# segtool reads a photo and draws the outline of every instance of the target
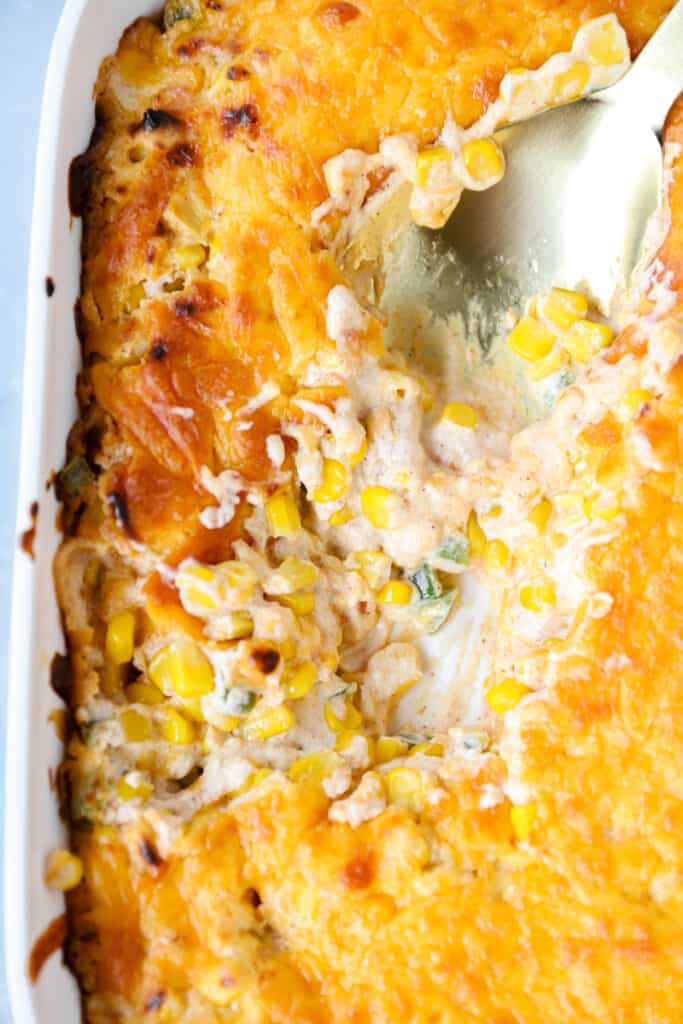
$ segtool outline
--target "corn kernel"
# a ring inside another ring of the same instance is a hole
[[[293,592],[311,587],[315,584],[318,577],[318,570],[313,564],[294,557],[287,557],[280,565],[275,574],[278,584],[282,584],[283,588],[286,588],[285,592]]]
[[[179,711],[172,707],[165,707],[163,710],[163,716],[160,722],[160,728],[163,739],[167,742],[179,745],[186,745],[195,741],[195,728],[192,722],[188,721]]]
[[[387,582],[391,571],[392,562],[388,555],[378,549],[361,549],[353,553],[348,560],[350,567],[358,570],[371,588],[378,589]]]
[[[285,595],[278,595],[278,601],[291,609],[297,616],[304,616],[312,613],[315,606],[315,595],[309,591],[301,591],[303,592]]]
[[[508,345],[514,353],[529,362],[534,362],[544,358],[549,354],[555,343],[555,335],[547,326],[539,321],[527,316],[522,318],[513,329],[508,338]]]
[[[357,729],[345,729],[336,734],[335,745],[335,750],[341,752],[348,750],[355,741],[356,737],[361,737],[365,744],[368,762],[372,763],[375,759],[375,747],[373,739]]]
[[[394,736],[382,736],[377,739],[375,746],[375,756],[377,764],[382,764],[406,755],[409,749],[409,745],[406,741]]]
[[[194,244],[180,247],[176,252],[176,256],[178,264],[182,269],[186,270],[200,267],[206,260],[208,256],[208,251],[202,244]]]
[[[209,662],[196,643],[188,639],[177,639],[164,648],[153,658],[148,670],[151,681],[165,693],[175,692],[178,696],[185,698],[200,697],[212,692],[214,685],[213,671]]]
[[[149,683],[141,682],[136,682],[129,685],[126,689],[126,697],[130,703],[139,703],[147,705],[154,705],[163,703],[164,697],[158,687]]]
[[[362,716],[360,712],[349,700],[345,700],[345,716],[343,719],[338,716],[333,709],[331,700],[326,700],[323,709],[325,721],[331,732],[338,733],[344,730],[351,730],[358,729],[362,724]]]
[[[146,296],[144,285],[141,283],[137,283],[127,290],[125,302],[125,308],[127,313],[131,313],[137,310]]]
[[[590,499],[586,499],[585,505],[586,509],[586,513],[591,520],[598,518],[606,521],[610,521],[617,517],[622,511],[621,505],[618,499],[614,495],[597,496]]]
[[[568,354],[559,346],[555,346],[546,357],[530,364],[526,368],[526,372],[529,378],[533,381],[541,380],[552,374],[557,372],[569,363]]]
[[[484,555],[487,545],[487,539],[483,530],[479,524],[476,513],[473,509],[469,515],[467,525],[467,536],[470,556],[475,557],[480,557]]]
[[[585,296],[578,292],[560,288],[552,288],[546,297],[542,300],[540,310],[543,317],[561,329],[567,329],[577,320],[585,317],[588,310],[588,301]]]
[[[603,349],[610,345],[615,334],[610,327],[606,325],[586,320],[579,320],[573,324],[560,339],[563,348],[578,362],[585,363],[589,361]]]
[[[290,767],[288,771],[289,778],[295,781],[301,781],[314,782],[320,784],[327,777],[332,775],[334,771],[343,766],[343,761],[338,754],[330,750],[322,750],[300,757]]]
[[[286,537],[296,534],[301,528],[301,521],[298,509],[292,496],[284,493],[279,493],[266,501],[265,506],[266,517],[269,529],[272,535]]]
[[[462,152],[463,161],[468,174],[475,183],[489,185],[493,184],[501,179],[505,170],[505,159],[499,146],[492,139],[482,138],[469,140],[463,147]]]
[[[592,29],[588,47],[589,58],[594,63],[600,66],[608,66],[623,63],[628,55],[623,36],[623,31],[611,21],[605,21]]]
[[[54,849],[47,857],[44,875],[45,882],[48,888],[64,892],[75,888],[80,882],[83,876],[83,865],[79,857],[64,849]]]
[[[485,698],[492,710],[501,715],[513,709],[526,694],[532,691],[514,678],[507,678],[490,688],[486,693]]]
[[[343,507],[333,513],[328,520],[329,524],[336,527],[344,525],[353,519],[353,514],[348,506],[344,505]]]
[[[384,530],[390,526],[392,515],[397,503],[397,497],[392,491],[385,487],[377,485],[366,486],[361,495],[361,509],[363,514],[373,527]]]
[[[234,611],[225,613],[221,616],[220,623],[220,638],[226,641],[246,638],[252,635],[254,626],[252,616],[247,611]]]
[[[624,412],[628,416],[633,416],[638,412],[644,404],[651,403],[654,399],[653,393],[644,389],[632,389],[625,394],[620,404]]]
[[[415,745],[410,751],[411,755],[421,754],[427,756],[442,757],[444,753],[444,748],[442,743],[431,741],[426,741]]]
[[[151,738],[151,729],[149,721],[145,716],[134,710],[130,709],[122,712],[119,719],[126,742],[132,743],[143,742]]]
[[[384,776],[390,802],[418,814],[421,809],[423,801],[423,787],[421,774],[417,770],[401,766],[389,770]]]
[[[486,543],[485,555],[486,567],[489,569],[502,569],[507,568],[510,564],[511,558],[511,554],[506,544],[502,540],[494,539]]]
[[[307,661],[297,668],[292,675],[287,678],[285,684],[287,696],[292,699],[300,699],[307,695],[312,689],[316,682],[318,673],[316,666],[312,661]]]
[[[344,465],[335,459],[324,459],[323,464],[321,484],[312,491],[311,498],[314,502],[323,503],[335,501],[342,497],[348,487],[348,473]]]
[[[516,838],[520,841],[527,841],[531,836],[537,812],[537,804],[533,802],[525,805],[516,805],[511,808],[510,813],[510,822]]]
[[[586,62],[579,61],[564,71],[557,74],[552,84],[550,92],[550,100],[554,103],[565,103],[573,101],[583,94],[589,82],[590,76],[590,70]]]
[[[536,529],[541,534],[545,529],[552,513],[552,504],[548,499],[544,498],[534,505],[528,516],[528,520]]]
[[[465,403],[455,402],[451,402],[445,406],[440,420],[449,422],[467,429],[474,429],[478,421],[478,413],[473,407]]]
[[[409,583],[399,580],[391,580],[383,586],[378,595],[377,599],[380,603],[400,605],[405,605],[411,602],[413,595],[413,588]]]
[[[262,708],[259,704],[250,714],[242,726],[243,738],[250,742],[263,741],[274,736],[288,732],[295,724],[294,716],[291,710],[285,703],[279,706]]]
[[[434,146],[420,152],[417,157],[415,169],[416,173],[416,183],[419,188],[423,189],[427,187],[430,174],[432,169],[440,165],[444,166],[453,160],[453,154],[446,146]]]
[[[367,437],[365,437],[361,445],[349,458],[349,465],[353,468],[360,464],[360,463],[366,456],[368,449],[368,444]]]
[[[539,612],[544,611],[547,606],[555,606],[556,602],[556,593],[554,585],[551,581],[545,581],[535,584],[531,584],[523,586],[520,591],[520,602],[525,609],[534,612]]]
[[[151,783],[143,779],[136,779],[135,777],[138,773],[131,772],[117,781],[117,794],[120,799],[124,801],[129,801],[135,799],[147,800],[152,794],[154,789]]]
[[[107,627],[105,642],[105,649],[107,657],[113,665],[121,665],[131,661],[134,652],[135,616],[132,611],[124,611],[113,616]]]

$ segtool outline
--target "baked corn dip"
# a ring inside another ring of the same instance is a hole
[[[615,82],[667,12],[668,0],[384,3],[380,0],[169,0],[159,20],[136,20],[99,72],[93,142],[72,167],[71,202],[84,221],[79,409],[59,483],[65,538],[54,565],[70,660],[60,788],[70,825],[71,849],[53,850],[44,868],[47,884],[67,892],[67,958],[81,986],[85,1021],[268,1024],[588,1024],[680,1022],[683,1003],[683,530],[679,419],[683,384],[683,102],[673,107],[664,132],[662,201],[635,279],[615,310],[598,310],[589,295],[562,282],[512,312],[505,336],[484,354],[461,322],[405,300],[398,238],[443,226],[464,191],[491,188],[506,171],[495,128]]]

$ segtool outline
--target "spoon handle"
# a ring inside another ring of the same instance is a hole
[[[683,90],[683,0],[678,1],[636,60],[632,68],[620,82],[595,96],[603,102],[617,103],[627,115],[644,119],[658,134],[663,127],[668,110],[676,98]]]

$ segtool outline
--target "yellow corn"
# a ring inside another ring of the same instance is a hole
[[[44,875],[45,883],[49,888],[63,892],[75,888],[80,882],[83,876],[83,865],[79,857],[64,849],[55,849],[47,856]]]
[[[511,808],[510,813],[510,822],[516,838],[521,841],[527,841],[531,836],[537,813],[537,806],[534,802],[524,805],[516,805]]]
[[[131,661],[134,652],[135,616],[132,611],[124,611],[113,616],[107,627],[105,642],[105,649],[107,657],[113,664],[120,665]]]
[[[142,283],[137,283],[129,288],[126,293],[125,306],[126,312],[131,313],[137,310],[146,296],[145,288]]]
[[[532,508],[528,516],[528,520],[541,534],[545,529],[552,513],[552,504],[548,499],[543,498]]]
[[[426,756],[441,757],[443,756],[444,750],[443,744],[432,741],[427,741],[416,745],[410,750],[411,755],[422,754]]]
[[[337,716],[332,706],[332,702],[328,700],[324,704],[323,711],[325,720],[328,727],[333,733],[338,733],[344,730],[351,730],[358,729],[362,724],[362,716],[360,712],[349,700],[345,700],[345,716],[343,719]]]
[[[503,569],[509,566],[511,559],[511,555],[508,547],[502,540],[496,539],[487,542],[485,552],[485,558],[487,569]]]
[[[220,621],[221,638],[226,641],[246,638],[251,636],[253,632],[253,620],[250,614],[245,611],[234,611],[223,614]]]
[[[639,411],[644,404],[651,403],[654,399],[653,393],[647,390],[641,389],[632,389],[625,394],[620,404],[626,416],[632,416]]]
[[[416,813],[421,810],[423,802],[423,787],[421,773],[417,770],[401,766],[389,770],[384,776],[390,802]]]
[[[536,583],[523,586],[520,591],[520,602],[525,609],[534,612],[539,612],[544,611],[547,606],[555,606],[556,602],[556,593],[554,584],[550,581]]]
[[[617,497],[608,494],[603,496],[598,496],[585,500],[586,513],[591,520],[598,518],[606,521],[610,521],[617,517],[622,511],[621,504]]]
[[[416,174],[416,183],[418,187],[423,189],[427,186],[430,174],[433,168],[445,165],[453,160],[453,154],[446,146],[434,146],[420,152],[417,157],[415,170]]]
[[[271,775],[272,773],[270,769],[262,768],[252,772],[246,780],[232,795],[237,796],[241,795],[246,792],[255,788],[263,781]]]
[[[550,375],[557,372],[568,364],[569,360],[566,352],[561,347],[555,346],[546,357],[535,362],[527,364],[526,371],[529,377],[533,381],[541,380]]]
[[[103,568],[101,563],[98,559],[94,558],[88,561],[83,578],[85,583],[89,586],[95,587],[100,583]]]
[[[483,530],[479,524],[476,513],[473,509],[469,515],[467,523],[467,536],[469,548],[469,553],[471,557],[480,557],[484,555],[487,545],[487,539]]]
[[[294,557],[287,557],[279,566],[276,573],[279,582],[283,582],[290,592],[293,592],[313,586],[318,578],[318,570],[313,564]]]
[[[366,436],[360,446],[349,458],[349,465],[353,468],[357,466],[366,456],[368,449],[368,442]]]
[[[590,76],[590,70],[586,62],[578,61],[566,70],[557,74],[552,84],[550,92],[550,100],[555,103],[564,103],[573,101],[584,93],[588,84]]]
[[[530,692],[529,688],[514,678],[506,678],[489,689],[486,693],[485,698],[492,710],[501,715],[513,709],[526,694]]]
[[[493,506],[484,513],[482,513],[482,518],[489,519],[495,519],[499,518],[502,514],[503,509],[501,505]]]
[[[145,780],[135,781],[131,781],[125,776],[118,780],[117,787],[117,794],[120,799],[124,801],[129,801],[135,799],[139,799],[146,800],[153,794],[153,787],[151,783]]]
[[[185,638],[176,640],[160,651],[151,662],[148,670],[151,681],[165,693],[175,692],[178,696],[185,698],[201,697],[211,692],[214,687],[214,679],[211,665],[198,646],[191,640]]]
[[[126,689],[126,697],[130,703],[139,703],[147,705],[154,705],[162,703],[164,699],[163,695],[157,686],[143,682],[137,682],[129,685]]]
[[[265,506],[266,517],[269,529],[272,535],[285,537],[295,535],[301,528],[301,521],[298,509],[292,496],[285,493],[279,493],[266,501]]]
[[[378,764],[382,764],[406,755],[409,749],[409,744],[398,737],[390,736],[382,736],[377,739],[375,746],[375,759]]]
[[[391,571],[391,559],[379,549],[361,549],[353,553],[348,560],[351,567],[358,570],[371,588],[376,589],[382,586],[387,580]]]
[[[315,664],[311,661],[306,661],[294,671],[292,675],[288,677],[285,684],[286,688],[287,696],[292,699],[301,699],[311,691],[317,680],[317,669]]]
[[[589,361],[603,349],[610,345],[614,337],[614,333],[609,326],[586,320],[579,320],[572,325],[560,339],[563,348],[578,362],[585,363]]]
[[[369,762],[375,761],[374,750],[374,742],[371,737],[356,729],[345,729],[336,734],[335,745],[335,750],[341,752],[347,750],[354,741],[356,737],[362,737],[365,743],[367,756]]]
[[[208,566],[200,565],[189,565],[179,572],[176,578],[176,584],[184,604],[196,606],[211,611],[218,607],[218,600],[214,591],[217,578],[216,572]],[[209,588],[205,588],[202,584],[208,584]]]
[[[542,301],[540,310],[543,317],[561,329],[568,329],[575,321],[585,317],[588,310],[588,301],[585,296],[578,292],[560,288],[552,288],[548,294]]]
[[[258,578],[255,570],[249,563],[235,560],[219,563],[217,568],[231,590],[237,591],[240,597],[246,600],[251,597]]]
[[[380,603],[402,605],[409,604],[413,596],[413,589],[411,585],[405,581],[395,580],[391,580],[383,586],[378,595],[377,599]]]
[[[627,58],[627,50],[622,33],[613,22],[605,21],[593,29],[591,33],[588,48],[589,57],[592,62],[601,66],[608,66],[621,63]]]
[[[242,729],[243,736],[248,742],[263,741],[274,736],[288,732],[295,724],[294,716],[291,710],[285,703],[278,706],[261,709],[259,704],[250,714],[244,723]]]
[[[335,459],[324,459],[321,484],[312,491],[311,498],[314,502],[323,503],[335,501],[342,497],[348,486],[348,473],[344,465]]]
[[[474,429],[478,421],[478,413],[473,407],[465,403],[456,402],[452,402],[445,405],[441,418],[442,421],[446,421],[468,429]]]
[[[529,362],[535,362],[546,357],[550,352],[555,343],[555,335],[546,325],[530,317],[526,316],[521,319],[512,330],[508,338],[508,345],[515,354]]]
[[[160,728],[163,739],[167,742],[179,745],[184,745],[192,743],[195,738],[195,728],[192,722],[188,721],[179,711],[172,707],[167,707],[163,709],[163,715],[160,722]]]
[[[329,524],[336,527],[344,525],[353,519],[353,513],[345,504],[343,507],[333,513],[329,518]]]
[[[293,781],[308,781],[320,784],[323,780],[344,764],[342,758],[336,753],[330,750],[322,750],[300,757],[289,767],[288,774]]]
[[[392,491],[385,487],[377,485],[366,486],[361,495],[361,510],[366,519],[377,529],[387,529],[390,525],[392,515],[397,503],[397,497]]]
[[[478,184],[493,184],[502,178],[505,168],[505,162],[503,154],[500,148],[491,138],[471,139],[463,146],[462,153],[463,161],[468,174]]]
[[[208,251],[202,244],[194,244],[181,247],[176,251],[177,263],[184,270],[200,267],[206,260],[208,256]]]
[[[312,613],[315,606],[315,595],[309,591],[302,591],[302,592],[286,595],[278,595],[278,601],[291,609],[297,616],[304,616]]]
[[[122,712],[119,719],[126,742],[132,743],[143,742],[147,740],[151,737],[151,729],[149,721],[145,716],[134,710],[130,709]]]

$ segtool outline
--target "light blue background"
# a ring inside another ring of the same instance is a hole
[[[15,545],[16,487],[21,380],[22,376],[25,299],[34,166],[41,95],[50,45],[64,0],[6,0],[0,6],[0,96],[2,100],[2,122],[0,126],[0,346],[1,359],[0,380],[0,653],[1,679],[5,681],[12,559]],[[6,994],[4,956],[0,957],[0,1021],[6,1024],[11,1020]],[[0,696],[0,764],[4,765],[5,708],[5,686]],[[0,784],[0,811],[3,788]],[[0,928],[0,951],[3,933]]]

